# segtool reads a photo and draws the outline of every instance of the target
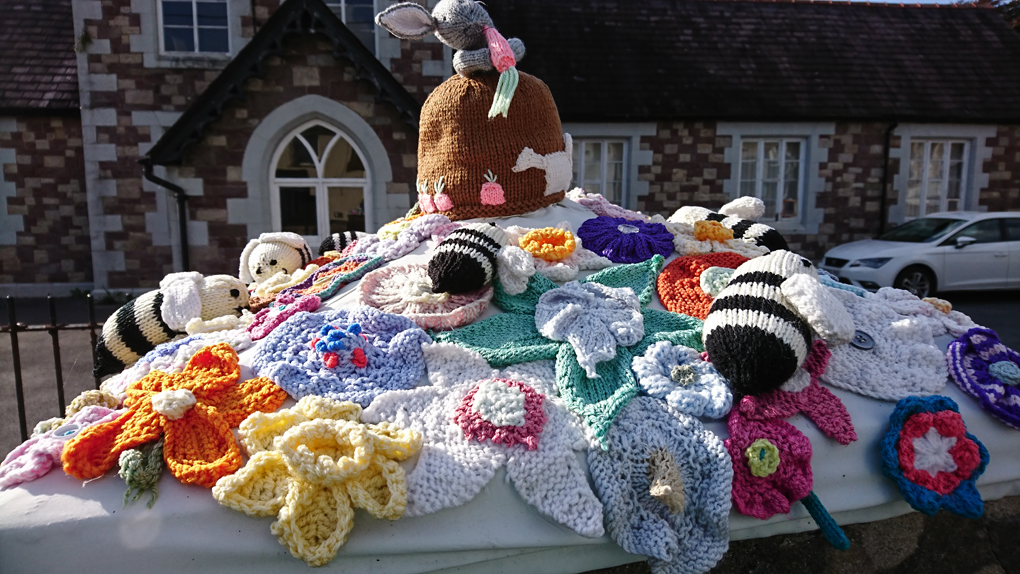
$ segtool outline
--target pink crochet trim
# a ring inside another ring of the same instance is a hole
[[[980,463],[980,454],[978,446],[967,437],[967,431],[959,413],[947,410],[935,413],[923,412],[915,414],[908,418],[903,427],[898,440],[899,463],[905,477],[913,483],[943,495],[953,492],[963,480],[967,480]],[[956,438],[955,444],[948,450],[957,469],[953,472],[939,471],[933,477],[928,471],[915,468],[915,459],[914,440],[926,435],[932,427],[943,437]]]
[[[812,451],[810,442],[798,429],[779,419],[756,421],[746,419],[738,409],[733,409],[727,421],[731,437],[724,442],[733,462],[732,498],[738,512],[764,520],[776,514],[785,514],[789,512],[791,503],[807,496],[812,491],[813,477],[810,463]],[[764,477],[754,476],[748,458],[748,448],[759,439],[765,439],[779,451],[779,464],[775,471]]]
[[[251,335],[252,340],[259,340],[265,337],[292,315],[301,311],[314,312],[320,305],[321,301],[317,295],[307,295],[296,299],[292,294],[286,293],[278,296],[275,301],[266,308],[257,313],[252,323],[247,330]]]
[[[743,415],[752,420],[763,420],[787,418],[801,412],[814,422],[823,433],[841,444],[846,445],[857,440],[857,436],[848,412],[839,398],[818,383],[818,377],[824,372],[831,354],[823,340],[815,340],[811,351],[803,365],[811,377],[811,382],[806,388],[798,392],[790,392],[778,389],[759,396],[743,396],[738,407]]]
[[[489,49],[491,62],[498,72],[503,73],[508,69],[516,65],[516,61],[513,52],[505,38],[494,28],[486,26],[483,29]]]
[[[478,384],[469,391],[455,411],[454,420],[464,431],[467,440],[473,439],[481,442],[488,439],[497,444],[504,444],[509,447],[519,443],[525,444],[528,450],[537,450],[539,442],[539,436],[547,420],[543,407],[544,396],[526,384],[513,380],[497,378],[492,380],[520,390],[525,394],[524,413],[525,424],[519,426],[509,425],[497,426],[481,417],[473,408],[475,395],[479,388]]]

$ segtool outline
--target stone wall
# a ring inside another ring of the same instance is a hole
[[[989,174],[989,187],[980,195],[979,204],[991,211],[999,211],[1020,210],[1020,124],[1012,126],[999,126],[995,138],[989,138],[987,144],[992,150],[992,157],[983,167],[984,171]]]
[[[648,214],[660,214],[667,217],[683,205],[697,204],[717,208],[729,201],[722,189],[722,182],[730,177],[731,166],[724,161],[723,151],[733,143],[731,137],[716,137],[715,122],[659,122],[656,136],[642,136],[640,149],[653,151],[653,160],[651,166],[640,166],[638,178],[649,183],[648,194],[637,199],[637,209]]]
[[[0,236],[0,284],[25,283],[89,283],[92,279],[88,217],[85,193],[81,120],[73,116],[36,116],[0,119],[0,187],[4,188],[0,196],[6,196],[6,211],[0,209],[4,229]]]

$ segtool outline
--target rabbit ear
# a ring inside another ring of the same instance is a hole
[[[384,28],[396,37],[403,39],[420,39],[436,31],[437,27],[436,21],[426,9],[415,3],[406,2],[393,5],[377,15],[375,19],[376,24]]]

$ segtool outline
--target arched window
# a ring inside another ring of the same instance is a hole
[[[320,121],[312,121],[299,127],[286,136],[274,155],[271,178],[271,204],[274,230],[299,233],[313,246],[332,233],[347,231],[365,231],[365,195],[369,192],[370,176],[365,167],[365,159],[361,152],[346,135],[337,128]]]

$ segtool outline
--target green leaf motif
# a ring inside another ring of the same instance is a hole
[[[537,331],[533,315],[507,313],[498,315],[462,328],[434,335],[436,341],[454,343],[480,353],[493,368],[500,368],[524,362],[556,358],[557,352],[562,343],[548,340]]]
[[[638,393],[638,384],[630,368],[632,357],[631,351],[624,347],[617,347],[617,358],[597,364],[596,371],[599,377],[589,379],[584,370],[578,363],[574,349],[569,345],[562,345],[556,357],[557,386],[561,396],[572,411],[580,415],[593,430],[599,441],[605,444],[605,438],[613,421],[622,408]]]

